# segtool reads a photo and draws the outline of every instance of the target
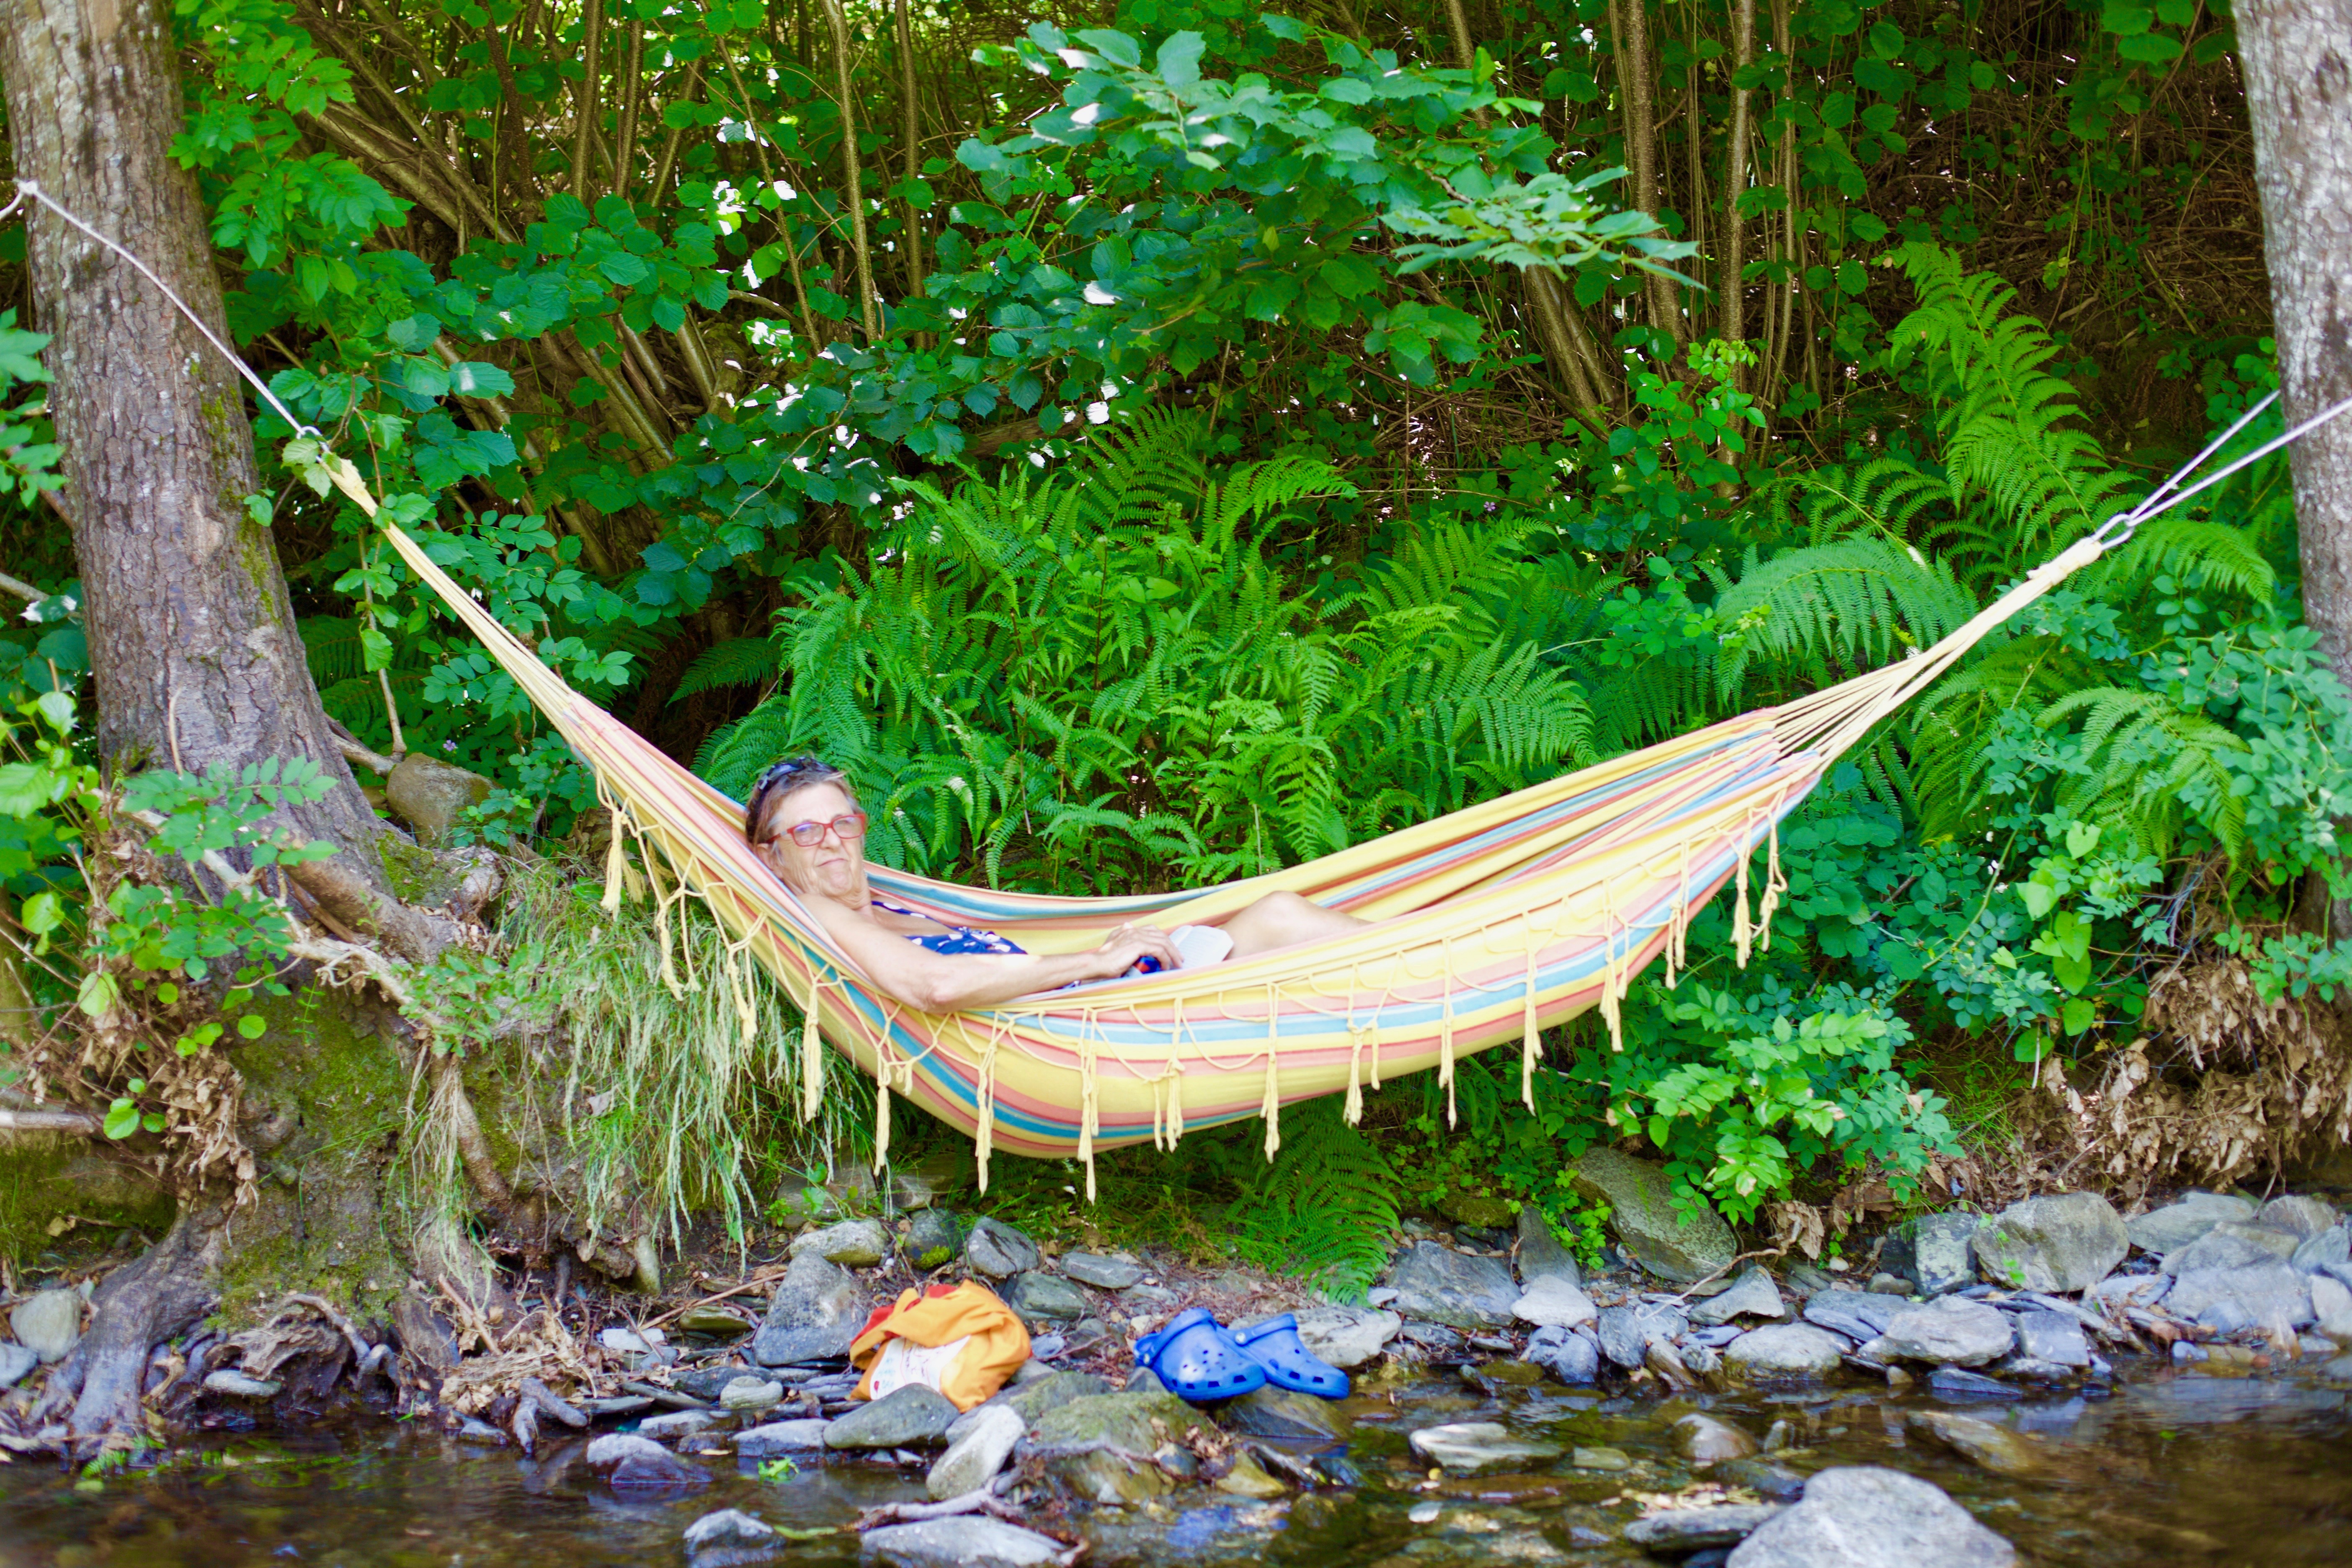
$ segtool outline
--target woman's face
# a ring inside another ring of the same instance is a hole
[[[802,788],[778,797],[768,805],[760,849],[768,863],[795,892],[839,897],[856,894],[862,881],[864,842],[862,833],[845,840],[831,826],[834,820],[858,809],[838,784],[824,783]],[[803,822],[828,825],[818,843],[807,847],[793,841],[789,829]]]

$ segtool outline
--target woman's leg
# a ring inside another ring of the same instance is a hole
[[[1297,894],[1285,891],[1269,894],[1232,917],[1221,927],[1234,943],[1232,958],[1240,959],[1284,947],[1343,934],[1371,923],[1343,912],[1326,909]]]

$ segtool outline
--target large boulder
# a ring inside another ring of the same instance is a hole
[[[2255,1216],[2256,1223],[2294,1233],[2299,1241],[2316,1236],[2336,1224],[2338,1216],[2333,1207],[2322,1200],[2306,1195],[2287,1195],[2273,1199],[2264,1205]]]
[[[1884,1360],[1905,1359],[1941,1365],[1977,1366],[2007,1355],[2014,1348],[2014,1332],[2009,1317],[1996,1309],[1975,1300],[1948,1296],[1899,1311],[1888,1323],[1875,1347]]]
[[[1383,1282],[1397,1292],[1390,1305],[1402,1316],[1469,1331],[1507,1328],[1514,1321],[1514,1308],[1521,1294],[1509,1268],[1500,1259],[1462,1253],[1424,1239],[1406,1247],[1392,1263]]]
[[[1822,1377],[1836,1370],[1843,1359],[1843,1343],[1831,1332],[1808,1323],[1768,1325],[1750,1331],[1731,1342],[1722,1352],[1725,1365],[1737,1376],[1757,1381]]]
[[[2162,1271],[2177,1276],[2187,1272],[2248,1268],[2276,1260],[2292,1259],[2300,1246],[2300,1238],[2293,1232],[2253,1222],[2225,1221],[2214,1226],[2196,1240],[2165,1256]]]
[[[774,1290],[768,1311],[751,1343],[751,1357],[761,1365],[781,1366],[843,1358],[869,1313],[869,1299],[854,1276],[812,1251],[793,1258]]]
[[[947,1430],[950,1442],[961,1441],[965,1433],[978,1423],[981,1412],[994,1408],[1011,1408],[1028,1426],[1034,1426],[1046,1413],[1074,1400],[1114,1392],[1110,1384],[1099,1375],[1075,1371],[1049,1372],[1041,1376],[1014,1384],[958,1418]]]
[[[1819,1471],[1808,1481],[1802,1500],[1763,1523],[1731,1553],[1727,1568],[2011,1568],[2017,1552],[2007,1541],[1985,1528],[1934,1484],[1880,1467],[1849,1467]]]
[[[1610,1223],[1627,1256],[1654,1274],[1678,1283],[1692,1283],[1727,1268],[1738,1255],[1738,1244],[1728,1226],[1713,1208],[1703,1205],[1688,1214],[1677,1205],[1673,1184],[1663,1166],[1605,1146],[1591,1150],[1570,1169],[1571,1188],[1585,1199],[1607,1204],[1611,1210]]]
[[[2009,1206],[1976,1230],[1973,1243],[1979,1270],[1987,1280],[2009,1288],[2047,1292],[2077,1292],[2106,1277],[2127,1254],[2131,1243],[2123,1220],[2105,1197],[2084,1192],[2034,1197]]]
[[[2189,1245],[2223,1221],[2250,1222],[2258,1211],[2253,1200],[2234,1194],[2189,1192],[2172,1204],[2134,1217],[2125,1224],[2131,1243],[2144,1251],[2162,1257]]]
[[[1050,1411],[1034,1425],[1034,1441],[1038,1449],[1062,1451],[1047,1461],[1047,1468],[1058,1481],[1082,1500],[1108,1503],[1134,1503],[1162,1496],[1173,1489],[1168,1474],[1148,1458],[1166,1441],[1181,1442],[1195,1430],[1210,1425],[1195,1411],[1171,1394],[1118,1393],[1078,1398]]]
[[[2197,1322],[2224,1334],[2254,1328],[2284,1334],[2315,1321],[2308,1278],[2284,1261],[2273,1260],[2244,1268],[2189,1270],[2177,1276],[2164,1304],[2170,1315]]]
[[[824,1436],[826,1447],[836,1450],[913,1448],[939,1445],[960,1415],[954,1404],[937,1391],[921,1384],[908,1383],[878,1399],[855,1407],[849,1413],[830,1423]]]
[[[448,844],[454,829],[464,812],[485,802],[493,789],[492,781],[477,773],[439,762],[422,752],[411,752],[403,756],[386,778],[384,788],[387,801],[396,814],[409,825],[420,843],[436,848]]]

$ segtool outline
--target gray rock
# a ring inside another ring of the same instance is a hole
[[[2300,1270],[2306,1273],[2316,1272],[2332,1265],[2341,1267],[2352,1263],[2352,1226],[2339,1223],[2300,1243],[2289,1260]]]
[[[966,1237],[963,1225],[954,1214],[940,1208],[926,1208],[914,1214],[899,1244],[901,1253],[914,1268],[927,1271],[944,1267],[961,1256]]]
[[[2096,1194],[2080,1192],[2031,1198],[2009,1206],[1979,1227],[1972,1240],[1979,1268],[1985,1279],[2008,1288],[2054,1292],[2077,1292],[2105,1278],[2127,1254],[2131,1241],[2123,1221],[2107,1200]]]
[[[1810,1324],[1765,1325],[1741,1335],[1722,1352],[1725,1364],[1736,1375],[1755,1381],[1825,1376],[1842,1364],[1843,1343],[1829,1331]]]
[[[2019,1353],[2032,1360],[2067,1368],[2088,1367],[2091,1352],[2081,1321],[2072,1314],[2037,1309],[2017,1316],[2014,1325]]]
[[[1881,1255],[1882,1267],[1913,1280],[1921,1293],[1935,1297],[1962,1289],[1974,1281],[1976,1264],[1970,1243],[1983,1223],[1980,1215],[1957,1211],[1918,1216],[1897,1226]]]
[[[236,1398],[266,1399],[273,1397],[280,1392],[282,1385],[278,1381],[256,1378],[234,1369],[223,1369],[207,1373],[202,1386],[208,1392]]]
[[[1877,1343],[1884,1360],[1906,1359],[1936,1364],[1980,1365],[2009,1354],[2014,1346],[2014,1334],[2008,1315],[1981,1302],[1948,1295],[1925,1304],[1912,1306],[1894,1316]]]
[[[1906,1413],[1907,1426],[1988,1469],[2004,1475],[2029,1475],[2043,1468],[2042,1457],[2030,1441],[2007,1427],[1968,1415],[1944,1411],[1913,1410]]]
[[[78,1290],[51,1289],[37,1291],[15,1306],[9,1319],[16,1340],[47,1364],[61,1361],[79,1340],[83,1301]]]
[[[940,1443],[960,1414],[952,1402],[933,1389],[919,1384],[906,1384],[830,1422],[824,1437],[828,1449],[891,1449],[926,1447]]]
[[[591,1440],[582,1458],[590,1469],[604,1476],[612,1486],[622,1490],[636,1488],[671,1489],[709,1484],[709,1473],[682,1460],[653,1440],[632,1434],[606,1434]]]
[[[1345,1437],[1349,1426],[1332,1402],[1311,1394],[1285,1390],[1270,1384],[1226,1403],[1218,1412],[1219,1424],[1241,1435],[1287,1441],[1326,1442]]]
[[[1001,1470],[1020,1440],[1027,1434],[1027,1424],[1021,1415],[1008,1406],[983,1405],[968,1413],[969,1424],[959,1421],[963,1429],[929,1472],[926,1489],[936,1501],[961,1497],[986,1485]]]
[[[677,1321],[676,1325],[681,1331],[722,1339],[733,1339],[750,1331],[752,1325],[737,1314],[716,1306],[688,1308]]]
[[[412,827],[419,842],[432,848],[448,845],[453,830],[464,812],[486,800],[494,787],[489,778],[442,763],[419,751],[410,751],[400,759],[384,781],[385,798],[394,812]]]
[[[1907,1305],[1904,1300],[1862,1291],[1832,1289],[1815,1293],[1807,1302],[1802,1315],[1806,1321],[1861,1342],[1878,1337]]]
[[[1643,1364],[1651,1342],[1674,1342],[1688,1332],[1688,1321],[1680,1310],[1664,1303],[1642,1302],[1634,1305],[1612,1307],[1600,1311],[1595,1326],[1601,1352],[1615,1364],[1631,1369]]]
[[[2258,1206],[2251,1200],[2233,1194],[2189,1193],[2175,1203],[2126,1221],[2127,1234],[2133,1245],[2148,1253],[2164,1256],[2185,1247],[2224,1221],[2246,1222],[2253,1218]]]
[[[2352,1289],[2333,1276],[2322,1273],[2308,1277],[2315,1319],[2321,1333],[2332,1341],[2352,1341]]]
[[[2229,1334],[2247,1328],[2291,1331],[2315,1321],[2309,1279],[2284,1262],[2274,1259],[2247,1268],[2189,1270],[2179,1275],[2164,1302],[2169,1313]]]
[[[1663,1166],[1605,1146],[1590,1150],[1570,1170],[1570,1185],[1580,1196],[1610,1205],[1610,1224],[1628,1257],[1659,1277],[1680,1283],[1691,1283],[1727,1268],[1738,1252],[1735,1237],[1718,1213],[1704,1205],[1692,1216],[1677,1206],[1673,1184]]]
[[[1688,1313],[1692,1323],[1707,1326],[1721,1325],[1741,1316],[1783,1319],[1788,1315],[1787,1308],[1769,1271],[1752,1264],[1737,1277],[1728,1289],[1697,1303]]]
[[[812,1252],[792,1258],[784,1277],[775,1287],[769,1310],[751,1343],[751,1358],[761,1365],[778,1366],[843,1358],[868,1314],[868,1297],[856,1279],[845,1270]]]
[[[1057,1562],[1066,1549],[1056,1540],[992,1519],[970,1515],[883,1527],[865,1532],[860,1541],[860,1560],[896,1568],[1034,1568]]]
[[[1694,1464],[1710,1464],[1724,1460],[1752,1458],[1759,1452],[1759,1445],[1748,1434],[1708,1415],[1694,1413],[1682,1416],[1674,1423],[1677,1451]]]
[[[1565,1279],[1569,1283],[1581,1286],[1581,1274],[1574,1258],[1553,1235],[1537,1205],[1531,1203],[1522,1205],[1517,1222],[1517,1244],[1516,1253],[1517,1268],[1523,1284],[1531,1286],[1536,1279],[1549,1277]]]
[[[502,1447],[510,1441],[509,1435],[475,1417],[467,1416],[462,1418],[456,1436],[460,1442],[492,1447]]]
[[[1541,1328],[1529,1337],[1522,1355],[1528,1363],[1541,1367],[1557,1380],[1572,1386],[1588,1386],[1599,1381],[1600,1353],[1596,1341],[1561,1328]]]
[[[1521,1294],[1507,1265],[1499,1259],[1458,1252],[1429,1241],[1418,1241],[1405,1247],[1391,1265],[1385,1281],[1396,1293],[1391,1304],[1401,1316],[1471,1331],[1507,1328],[1514,1321],[1514,1308]]]
[[[1126,1456],[1152,1454],[1163,1442],[1182,1442],[1192,1431],[1208,1427],[1206,1420],[1175,1396],[1165,1394],[1118,1393],[1079,1397],[1048,1412],[1034,1424],[1034,1439],[1040,1448],[1066,1450],[1047,1462],[1048,1473],[1083,1500],[1108,1503],[1133,1503],[1161,1496],[1172,1489],[1171,1479],[1158,1466],[1136,1463]]]
[[[1326,1305],[1297,1313],[1300,1342],[1312,1353],[1336,1368],[1350,1371],[1378,1357],[1388,1342],[1402,1329],[1404,1321],[1395,1312]]]
[[[1060,1260],[1061,1270],[1068,1277],[1084,1284],[1105,1289],[1122,1290],[1139,1284],[1145,1276],[1145,1270],[1139,1264],[1130,1259],[1086,1252],[1071,1252]]]
[[[29,1347],[11,1342],[0,1342],[0,1391],[12,1387],[33,1371],[41,1363],[38,1354]]]
[[[1741,1541],[1782,1510],[1777,1505],[1723,1505],[1672,1510],[1646,1516],[1627,1527],[1622,1537],[1627,1542],[1664,1555],[1676,1556],[1710,1547],[1727,1546]]]
[[[1066,1280],[1038,1270],[1020,1274],[1006,1291],[1003,1300],[1014,1311],[1032,1322],[1043,1321],[1072,1321],[1086,1316],[1089,1304],[1082,1291]]]
[[[719,1404],[727,1411],[739,1415],[750,1415],[773,1407],[782,1401],[783,1384],[777,1381],[765,1381],[753,1377],[742,1377],[730,1382],[719,1394]]]
[[[1928,1375],[1928,1386],[1935,1393],[1951,1398],[2013,1400],[2023,1397],[2021,1391],[2001,1381],[1954,1366],[1940,1366]]]
[[[777,1531],[761,1521],[733,1508],[705,1514],[688,1527],[683,1538],[690,1558],[700,1561],[724,1552],[730,1564],[748,1562],[778,1550],[783,1542]]]
[[[677,1411],[646,1418],[637,1425],[637,1435],[659,1441],[672,1441],[704,1432],[716,1425],[718,1418],[709,1413],[699,1411]]]
[[[2255,1216],[2256,1223],[2289,1232],[2301,1240],[2315,1237],[2337,1223],[2338,1215],[2332,1206],[2320,1199],[2305,1195],[2287,1195],[2273,1199],[2263,1205]]]
[[[1595,1321],[1599,1310],[1580,1286],[1559,1275],[1538,1275],[1513,1306],[1513,1315],[1519,1321],[1535,1326],[1570,1329]]]
[[[1424,1427],[1410,1435],[1412,1451],[1423,1459],[1450,1470],[1474,1472],[1506,1466],[1524,1466],[1559,1458],[1564,1451],[1556,1446],[1518,1439],[1498,1423],[1454,1423]]]
[[[1805,1478],[1796,1471],[1767,1458],[1742,1458],[1724,1461],[1717,1465],[1710,1473],[1711,1480],[1727,1487],[1744,1488],[1775,1502],[1790,1502],[1801,1496]]]
[[[1025,1234],[992,1217],[975,1221],[964,1244],[964,1258],[976,1271],[1001,1281],[1038,1268],[1043,1258],[1039,1249]]]
[[[818,1419],[799,1419],[763,1424],[738,1433],[734,1438],[735,1452],[741,1458],[758,1459],[820,1451],[825,1447],[824,1431],[833,1423]]]
[[[2012,1545],[1980,1524],[1933,1483],[1876,1467],[1850,1467],[1818,1471],[1808,1482],[1802,1500],[1763,1523],[1731,1553],[1727,1568],[2011,1568],[2017,1558]]]
[[[2162,1271],[2176,1276],[2188,1272],[2247,1268],[2272,1261],[2291,1259],[2301,1242],[2294,1233],[2249,1222],[2221,1222],[2193,1242],[2165,1256]]]
[[[788,1247],[789,1257],[796,1258],[811,1253],[831,1263],[850,1267],[869,1267],[882,1262],[891,1250],[891,1237],[879,1220],[853,1219],[798,1235]]]

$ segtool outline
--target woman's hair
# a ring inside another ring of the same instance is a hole
[[[845,773],[814,757],[804,755],[778,761],[759,777],[746,804],[744,829],[747,841],[756,847],[760,842],[760,826],[774,802],[804,788],[829,784],[836,785],[856,805],[857,795]]]

